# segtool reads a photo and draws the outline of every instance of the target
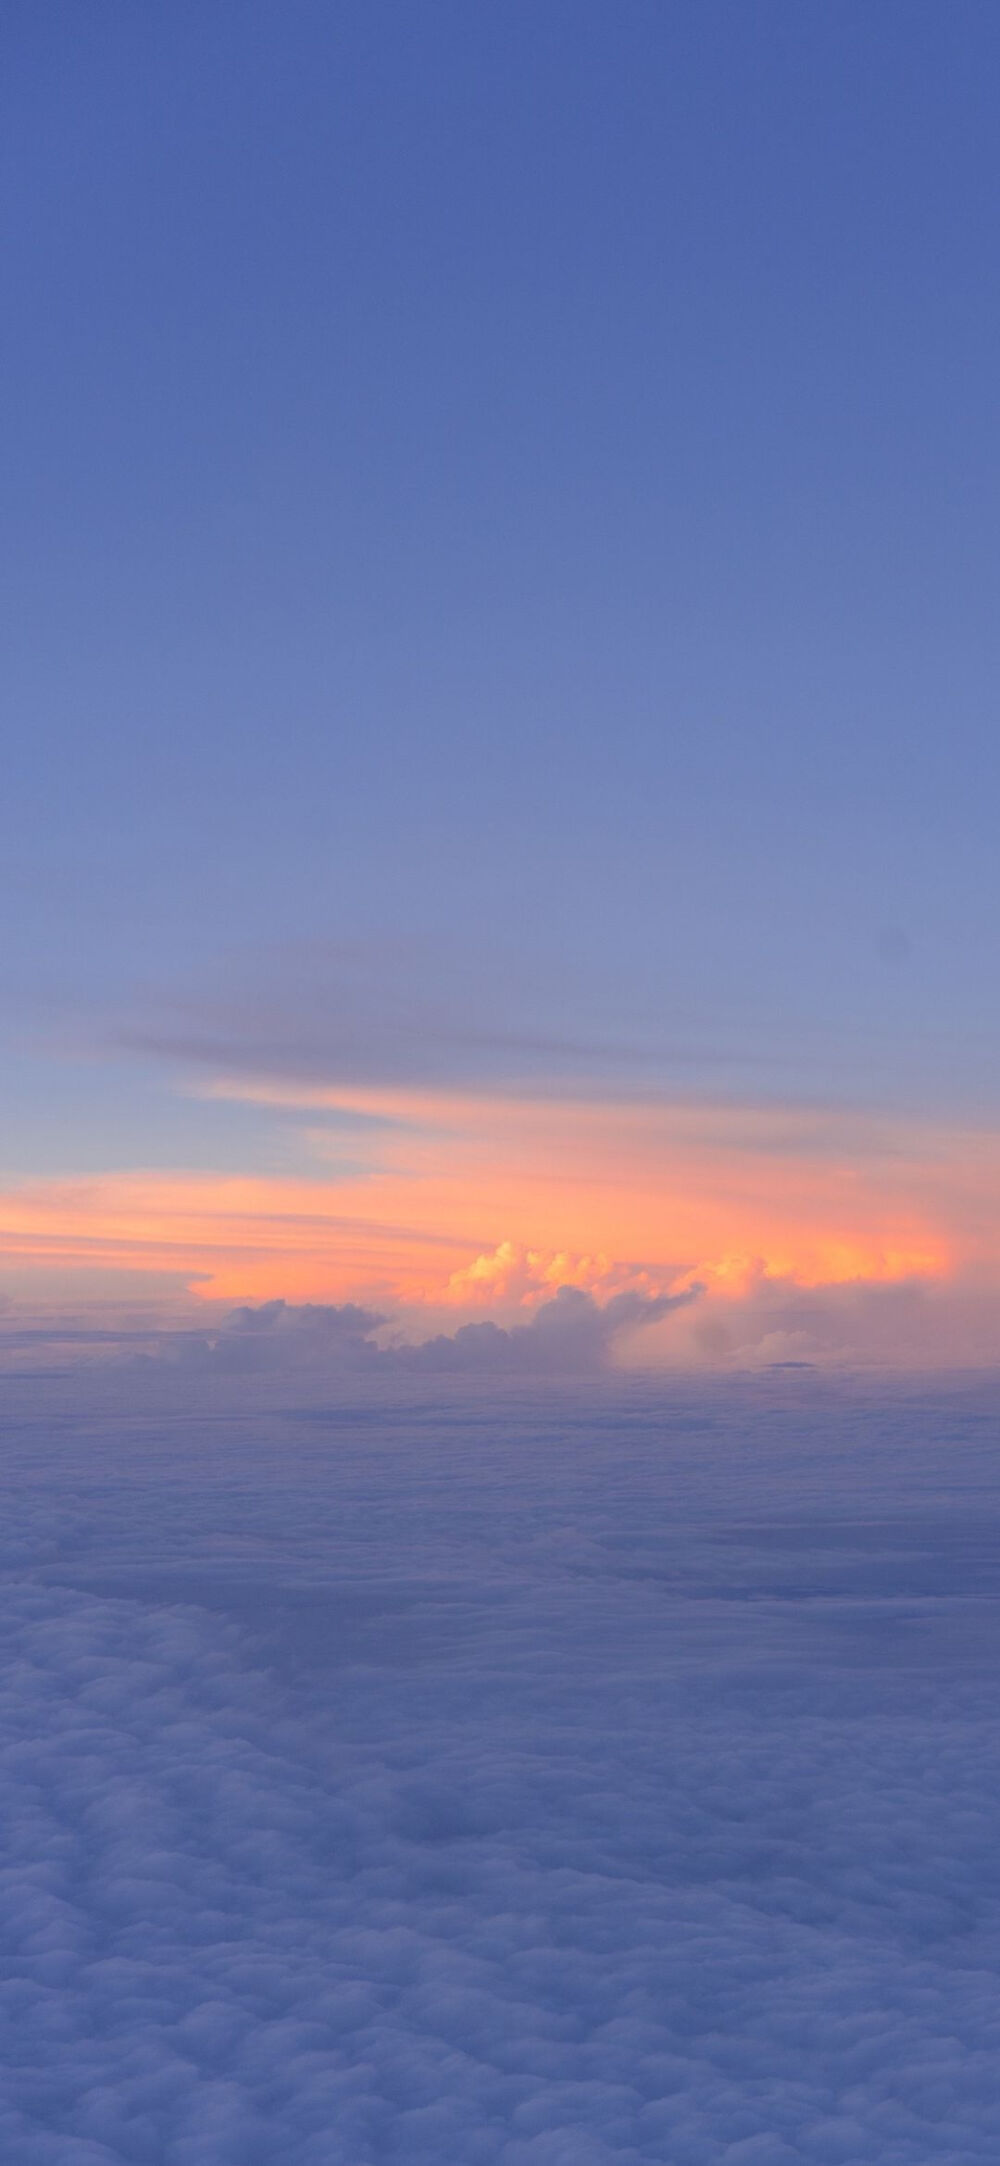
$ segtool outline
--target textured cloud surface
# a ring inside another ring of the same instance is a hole
[[[1000,1522],[995,1392],[982,1385],[876,1398],[790,1371],[742,1385],[653,1391],[595,1379],[584,1398],[532,1383],[507,1394],[391,1370],[348,1378],[337,1404],[276,1377],[154,1366],[144,1385],[94,1375],[11,1388],[3,1499],[2,1909],[4,2037],[0,2153],[27,2166],[411,2165],[594,2166],[645,2160],[692,2166],[996,2160],[1000,2136],[996,2095],[1000,1750],[995,1721]]]

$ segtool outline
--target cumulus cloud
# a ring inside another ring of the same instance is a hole
[[[809,1285],[757,1268],[734,1289],[710,1287],[687,1328],[649,1349],[652,1357],[740,1367],[784,1359],[805,1359],[826,1365],[949,1368],[992,1363],[1000,1351],[1000,1297],[993,1277],[966,1275],[952,1279],[910,1278],[883,1281],[860,1278],[833,1285]]]
[[[233,1309],[212,1332],[173,1334],[154,1350],[173,1364],[243,1375],[268,1371],[418,1371],[569,1375],[604,1367],[622,1336],[654,1323],[695,1299],[701,1288],[689,1288],[678,1294],[653,1296],[629,1288],[601,1303],[585,1289],[564,1285],[534,1310],[528,1322],[504,1327],[491,1320],[476,1321],[417,1343],[381,1343],[379,1336],[390,1321],[386,1314],[354,1305],[292,1304],[279,1299]]]
[[[9,1657],[0,1686],[4,2057],[0,2072],[0,2151],[21,2166],[324,2166],[639,2166],[968,2165],[996,2160],[996,1973],[1000,1952],[995,1696],[1000,1530],[993,1396],[983,1390],[868,1398],[809,1379],[621,1395],[607,1381],[570,1400],[439,1407],[432,1383],[395,1370],[396,1391],[357,1399],[350,1425],[167,1422],[136,1434],[129,1396],[107,1376],[59,1398],[12,1393],[2,1485],[0,1612]],[[291,1325],[255,1319],[233,1329],[260,1340]]]
[[[452,1334],[441,1334],[409,1349],[399,1349],[395,1358],[412,1367],[443,1370],[496,1369],[520,1373],[575,1373],[604,1366],[619,1339],[628,1332],[661,1321],[671,1312],[696,1300],[702,1289],[698,1285],[672,1295],[650,1296],[637,1289],[627,1289],[600,1304],[586,1289],[565,1285],[536,1309],[529,1322],[504,1328],[491,1321],[467,1323]]]
[[[445,1299],[463,1307],[472,1304],[527,1308],[551,1298],[553,1290],[565,1285],[580,1288],[603,1300],[625,1291],[635,1291],[656,1299],[678,1278],[678,1270],[653,1272],[635,1264],[612,1259],[603,1253],[579,1254],[564,1250],[544,1250],[527,1247],[507,1239],[450,1274]]]
[[[179,1359],[237,1372],[296,1367],[351,1368],[377,1361],[379,1354],[372,1335],[388,1320],[379,1312],[353,1304],[293,1304],[279,1298],[257,1305],[241,1305],[227,1314],[218,1329],[202,1338],[186,1339],[178,1350]]]
[[[435,1312],[420,1304],[382,1309],[359,1303],[298,1302],[277,1298],[224,1310],[220,1304],[188,1300],[138,1314],[103,1304],[100,1325],[82,1314],[34,1312],[14,1303],[0,1322],[0,1374],[82,1369],[116,1362],[217,1376],[301,1375],[318,1381],[405,1370],[518,1376],[591,1374],[610,1366],[677,1371],[695,1369],[746,1370],[784,1361],[805,1361],[826,1368],[945,1369],[990,1365],[1000,1353],[1000,1295],[992,1278],[857,1280],[815,1286],[752,1267],[735,1282],[708,1276],[666,1291],[646,1272],[590,1259],[595,1283],[553,1285],[543,1264],[504,1245],[486,1260],[497,1267],[490,1315],[477,1316],[474,1298],[454,1328],[431,1333],[430,1324],[455,1314],[451,1297]],[[575,1259],[555,1258],[560,1270]]]

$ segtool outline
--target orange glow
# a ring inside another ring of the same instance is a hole
[[[216,1085],[213,1093],[299,1109],[317,1164],[315,1180],[141,1173],[21,1186],[0,1196],[0,1252],[10,1269],[86,1266],[183,1274],[195,1290],[214,1299],[354,1299],[475,1311],[529,1307],[562,1283],[590,1287],[603,1296],[627,1284],[654,1291],[697,1277],[724,1297],[762,1273],[812,1286],[942,1276],[995,1259],[1000,1139],[812,1111],[468,1097],[396,1091],[300,1092]],[[335,1146],[316,1118],[333,1107],[379,1118],[362,1130],[360,1170],[323,1177],[323,1160]]]

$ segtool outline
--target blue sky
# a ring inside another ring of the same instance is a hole
[[[209,1070],[351,1082],[530,1087],[862,1106],[989,1122],[996,1114],[996,529],[1000,26],[987,5],[337,5],[225,5],[12,7],[3,32],[4,246],[8,273],[4,861],[7,1170],[33,1176],[113,1165],[263,1165],[275,1135],[175,1092]]]

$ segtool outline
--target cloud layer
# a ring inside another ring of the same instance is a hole
[[[606,2166],[668,2159],[682,2166],[914,2166],[996,2159],[996,1972],[1000,1956],[995,1698],[1000,1531],[993,1399],[965,1390],[932,1400],[871,1399],[790,1376],[742,1391],[675,1392],[670,1406],[637,1390],[463,1403],[382,1370],[348,1411],[185,1416],[137,1397],[134,1377],[14,1397],[3,1481],[3,1625],[10,1654],[0,1698],[5,2054],[0,2079],[0,2147],[22,2166],[373,2166],[377,2165]]]

